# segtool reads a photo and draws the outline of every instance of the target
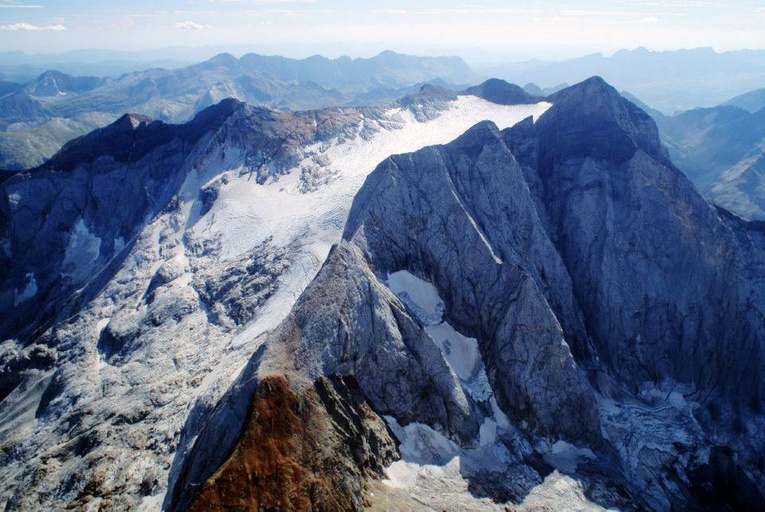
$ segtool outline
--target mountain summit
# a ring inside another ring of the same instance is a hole
[[[46,166],[14,176],[0,185],[0,362],[0,477],[10,484],[0,490],[0,504],[8,510],[61,507],[178,510],[243,509],[493,509],[500,508],[765,509],[764,440],[755,434],[764,428],[765,240],[761,223],[750,223],[706,202],[667,157],[652,119],[597,76],[552,95],[546,102],[505,105],[431,86],[387,108],[348,108],[289,113],[229,101],[211,107],[183,126],[130,116],[72,143]]]
[[[765,447],[760,437],[750,435],[763,420],[765,304],[762,299],[764,240],[760,229],[708,204],[669,161],[650,118],[597,77],[552,95],[553,106],[534,123],[530,120],[504,130],[482,121],[451,143],[388,158],[371,173],[354,200],[342,239],[281,326],[263,338],[261,347],[179,465],[166,503],[171,509],[248,506],[281,507],[312,489],[310,506],[354,510],[366,503],[388,503],[391,507],[482,508],[481,498],[520,502],[545,484],[552,468],[572,478],[589,499],[604,507],[648,509],[760,508],[764,503],[759,465]],[[343,417],[322,387],[326,378],[354,385],[354,401],[343,401]],[[298,404],[288,423],[275,424],[258,413],[278,399]],[[252,444],[255,438],[279,451],[279,467],[305,467],[307,471],[286,473],[263,465],[270,455]],[[363,449],[348,453],[340,448],[350,416]],[[315,435],[328,439],[329,451],[310,441]],[[431,489],[465,489],[447,498]],[[390,426],[387,435],[378,431],[381,418]],[[397,452],[389,453],[391,432],[397,442]],[[286,441],[295,437],[310,440],[298,446]],[[373,482],[387,474],[390,484]]]

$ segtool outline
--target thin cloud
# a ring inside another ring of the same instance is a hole
[[[379,14],[400,15],[404,14],[415,15],[425,15],[427,16],[438,15],[514,15],[519,16],[537,14],[542,14],[545,12],[540,9],[527,9],[511,7],[507,8],[499,7],[485,7],[469,5],[456,8],[407,9],[394,9],[390,8],[380,9],[374,9],[368,12],[375,14]]]
[[[591,17],[634,17],[647,16],[647,13],[643,12],[635,11],[607,10],[599,10],[577,9],[567,9],[560,12],[564,15],[582,16]]]
[[[61,31],[66,30],[66,27],[60,24],[56,25],[50,25],[38,26],[27,23],[16,23],[12,24],[0,25],[0,30],[11,31]]]
[[[255,0],[254,4],[255,3],[260,4],[289,4],[310,3],[314,3],[314,0]],[[194,3],[210,3],[231,4],[240,3],[245,0],[205,0],[203,1]]]
[[[201,30],[205,27],[195,22],[191,21],[184,21],[180,22],[174,24],[174,27],[179,29],[186,30],[197,30],[195,31]]]
[[[17,1],[19,0],[0,0],[0,8],[6,8],[29,9],[40,9],[44,7],[41,5],[22,4]]]

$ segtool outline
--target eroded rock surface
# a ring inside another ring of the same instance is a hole
[[[534,124],[530,120],[503,131],[481,122],[452,143],[386,159],[369,177],[355,199],[342,239],[285,321],[262,341],[266,349],[251,376],[279,374],[305,389],[326,374],[352,376],[376,413],[385,416],[399,441],[402,459],[389,468],[390,486],[409,489],[412,494],[432,488],[418,480],[464,478],[472,495],[522,504],[555,468],[580,482],[589,501],[605,507],[645,509],[747,507],[763,506],[763,439],[756,434],[763,426],[763,345],[765,341],[762,228],[709,205],[669,160],[650,118],[597,77],[554,94],[552,107]],[[463,361],[476,359],[467,374]]]
[[[204,111],[186,125],[170,125],[133,115],[72,142],[45,166],[9,177],[0,187],[0,479],[0,508],[15,510],[75,508],[159,509],[176,480],[198,481],[215,472],[234,445],[245,422],[253,387],[237,378],[264,341],[258,335],[277,326],[318,271],[333,242],[339,240],[353,196],[377,163],[392,153],[450,140],[487,116],[506,126],[546,110],[550,104],[502,106],[433,87],[389,107],[333,109],[295,113],[278,112],[227,100]],[[424,364],[410,358],[400,364],[402,374],[416,368],[448,397],[450,410],[465,412],[465,419],[448,423],[469,437],[478,428],[451,382],[433,374],[429,356]],[[425,411],[437,419],[445,406],[435,398],[425,405],[413,400],[396,407],[414,417]],[[205,427],[220,420],[230,434],[205,446]],[[234,395],[241,401],[229,410],[219,404]],[[392,384],[384,399],[395,405],[398,393]],[[207,472],[184,462],[188,457],[205,465]]]

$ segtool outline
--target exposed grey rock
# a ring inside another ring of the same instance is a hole
[[[566,327],[581,332],[574,310],[569,278],[550,240],[536,228],[540,220],[518,165],[492,124],[478,125],[446,148],[432,148],[413,155],[392,158],[379,166],[355,201],[345,233],[346,240],[358,236],[379,276],[405,269],[434,283],[446,304],[445,319],[477,338],[501,402],[519,421],[526,420],[536,429],[577,439],[585,438],[598,431],[592,397],[563,340],[563,332],[544,294],[548,290],[550,303],[565,310],[570,321]],[[571,394],[562,400],[558,394],[562,388]],[[547,407],[550,402],[562,401],[559,407]],[[560,387],[548,385],[559,380]]]
[[[665,116],[655,112],[650,113],[660,128],[663,141],[667,146],[672,160],[699,189],[706,198],[747,219],[754,220],[765,219],[763,208],[765,197],[761,184],[761,175],[758,162],[762,157],[765,146],[765,110],[760,109],[748,111],[731,101],[718,107],[696,109],[670,116]]]
[[[403,107],[344,109],[288,113],[248,106],[232,99],[210,108],[185,125],[170,125],[133,114],[71,143],[45,166],[10,177],[0,188],[0,341],[0,477],[10,484],[0,487],[0,508],[23,510],[69,506],[81,508],[159,509],[168,492],[202,480],[218,467],[237,438],[249,404],[246,398],[232,405],[234,411],[220,423],[210,415],[264,338],[255,336],[278,325],[318,270],[332,242],[339,239],[351,198],[375,163],[401,144],[411,149],[426,141],[446,141],[483,116],[493,114],[487,101],[438,93]],[[454,436],[473,441],[480,425],[473,405],[441,359],[431,360],[439,351],[429,340],[397,354],[378,355],[403,373],[414,367],[444,397],[422,400],[414,386],[402,394],[393,387],[374,398],[405,418],[421,415],[443,423]],[[383,284],[368,295],[348,294],[356,299],[396,300]],[[425,341],[420,327],[398,303],[398,320]],[[213,423],[226,425],[229,438],[206,435]],[[392,332],[397,317],[390,312],[375,324]],[[513,119],[519,108],[499,108],[497,119]],[[413,115],[427,108],[434,116],[421,125]],[[375,368],[371,362],[356,367],[366,380]],[[326,367],[349,367],[328,357]],[[541,113],[548,105],[535,105],[524,111]],[[193,466],[187,459],[202,461],[206,469]]]
[[[753,157],[744,159],[725,171],[703,191],[708,198],[727,209],[749,220],[765,220],[765,154],[755,150]]]
[[[538,88],[533,94],[514,84],[511,84],[503,80],[494,78],[487,80],[480,85],[468,88],[465,92],[476,95],[494,103],[511,105],[515,104],[536,103],[542,100],[542,91]]]
[[[739,279],[741,269],[748,266],[726,223],[667,159],[659,147],[655,129],[649,142],[634,136],[635,119],[617,110],[581,113],[616,132],[605,155],[598,145],[606,139],[589,129],[588,123],[571,123],[571,132],[564,132],[554,122],[556,115],[565,116],[566,102],[560,101],[536,126],[540,141],[539,172],[544,188],[544,199],[559,250],[569,270],[589,329],[599,347],[599,354],[625,382],[659,381],[669,377],[705,388],[714,388],[736,403],[759,404],[763,384],[751,362],[751,354],[760,352],[764,334],[762,322],[751,317],[751,308],[762,309],[762,299],[752,294],[750,281]],[[572,100],[591,94],[589,88],[601,88],[605,85],[591,81],[560,92]],[[599,95],[618,102],[618,95],[610,88]],[[588,135],[595,138],[590,147],[579,146]],[[653,124],[643,113],[637,122]],[[651,131],[643,131],[643,137],[651,137]],[[625,285],[613,286],[614,278]]]
[[[750,155],[751,151],[759,148],[765,138],[765,111],[751,113],[734,106],[720,106],[711,108],[700,108],[684,112],[674,116],[664,116],[656,118],[673,160],[689,177],[702,190],[714,182],[721,173]]]
[[[763,440],[754,434],[763,424],[763,381],[765,250],[762,225],[746,222],[706,202],[669,159],[650,118],[597,77],[554,94],[554,106],[534,124],[528,121],[500,133],[491,123],[478,124],[454,142],[387,159],[370,176],[355,199],[342,239],[286,320],[268,339],[257,375],[285,374],[307,385],[324,374],[354,375],[376,412],[392,416],[400,442],[417,423],[429,425],[455,443],[430,462],[441,464],[455,453],[467,454],[478,442],[475,425],[497,417],[473,398],[428,330],[431,319],[409,296],[394,297],[384,286],[390,275],[403,270],[433,285],[444,305],[437,315],[463,335],[476,339],[492,393],[511,422],[499,439],[507,454],[504,464],[476,473],[466,461],[462,471],[476,493],[521,500],[531,487],[507,483],[503,473],[519,463],[523,482],[541,482],[541,460],[584,481],[590,497],[605,506],[645,509],[763,506]]]

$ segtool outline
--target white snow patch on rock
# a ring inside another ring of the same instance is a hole
[[[413,275],[409,271],[401,270],[388,275],[386,284],[415,315],[424,325],[436,325],[442,323],[444,304],[436,289],[432,284]]]
[[[71,276],[77,281],[81,281],[90,276],[92,266],[96,261],[100,254],[101,239],[89,231],[81,217],[76,224],[74,230],[71,235],[65,254],[63,265],[64,273]]]
[[[119,237],[114,240],[114,245],[113,254],[118,254],[124,250],[125,246],[126,246],[125,241],[122,237]]]
[[[544,460],[552,466],[565,473],[574,473],[579,462],[583,459],[594,459],[595,455],[592,451],[586,448],[579,448],[562,440],[559,440],[552,444],[550,451],[543,456]]]
[[[17,192],[13,192],[8,195],[8,200],[9,206],[13,209],[15,209],[21,201],[21,195]]]
[[[35,296],[38,290],[37,285],[35,278],[34,273],[26,273],[26,283],[24,289],[20,292],[17,290],[14,291],[14,306],[17,306],[23,302]]]
[[[429,145],[449,142],[480,121],[490,119],[501,129],[511,126],[529,116],[537,117],[550,107],[549,103],[505,106],[494,104],[473,96],[460,96],[450,107],[433,120],[418,122],[410,111],[400,108],[389,110],[382,120],[364,120],[367,124],[377,122],[380,128],[368,137],[339,138],[305,147],[303,161],[285,176],[277,176],[264,185],[260,184],[243,168],[232,174],[232,179],[222,187],[213,207],[195,227],[196,231],[221,236],[223,260],[234,258],[270,237],[279,245],[288,245],[298,238],[323,262],[332,244],[338,240],[353,198],[370,172],[383,160],[392,154],[415,151]],[[312,191],[305,192],[301,189],[300,168],[317,165],[317,159],[323,168],[333,171],[333,179]]]
[[[539,511],[543,510],[554,511],[581,512],[593,512],[606,510],[601,506],[588,500],[584,494],[581,483],[571,477],[554,471],[546,477],[542,483],[534,488],[515,509],[519,511]]]
[[[494,395],[488,379],[476,339],[462,335],[447,322],[443,321],[444,302],[432,284],[415,276],[408,271],[402,270],[389,275],[386,284],[399,298],[409,310],[424,326],[428,334],[441,351],[445,360],[460,380],[467,393],[478,402],[486,402]]]

